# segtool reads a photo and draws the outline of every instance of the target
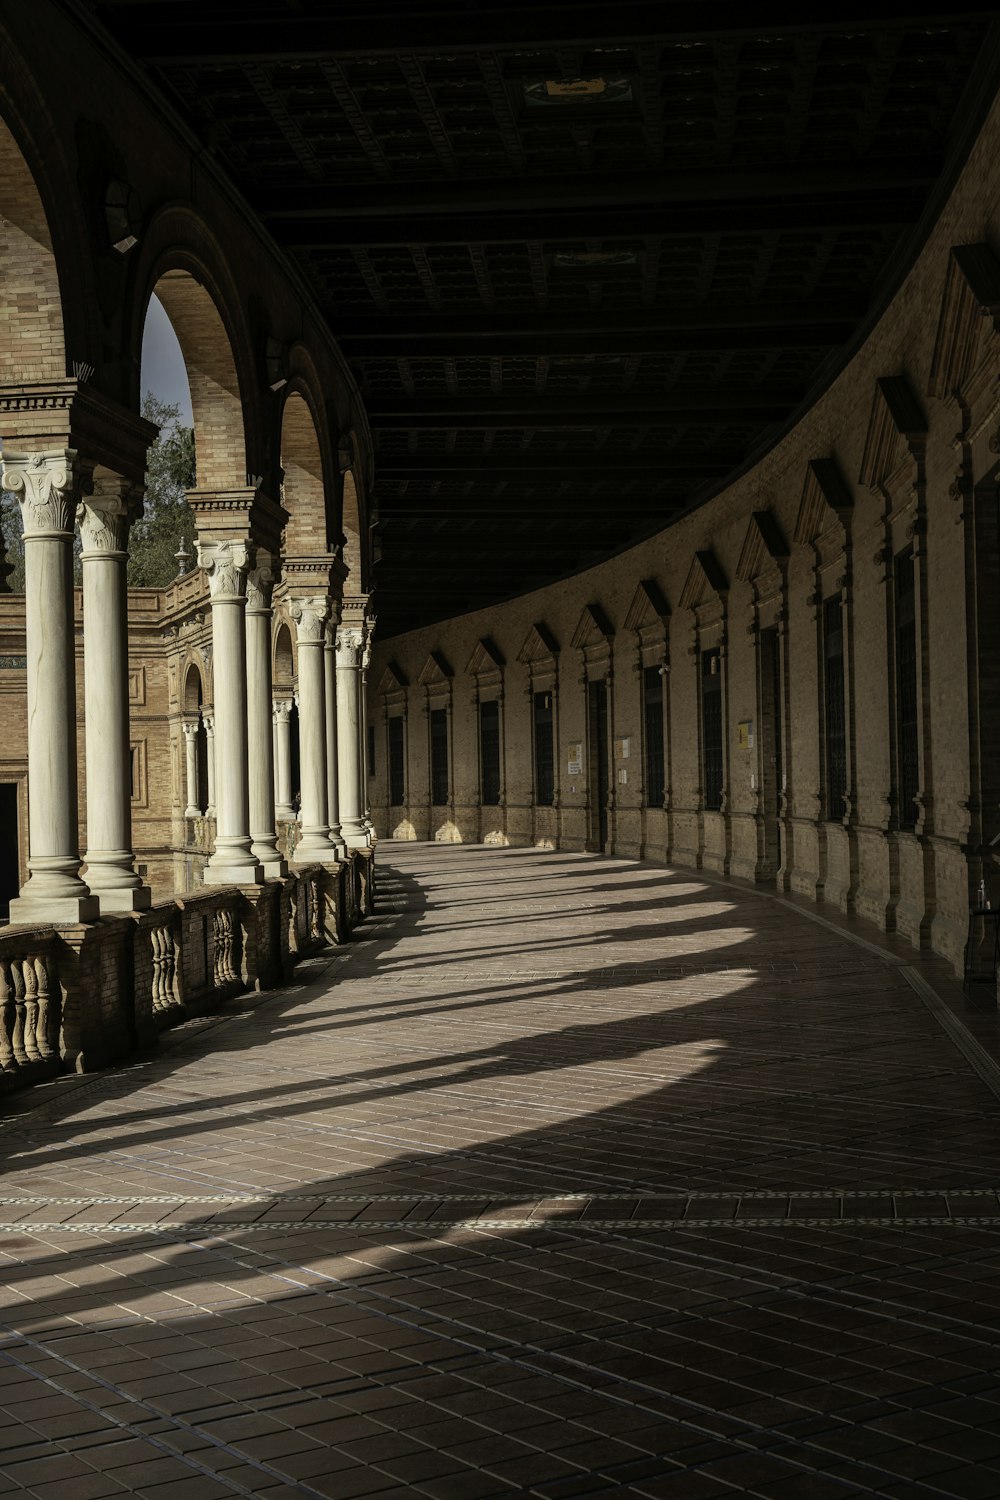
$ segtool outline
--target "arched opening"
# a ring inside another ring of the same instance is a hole
[[[196,752],[196,777],[192,804],[197,810],[203,816],[208,808],[208,744],[203,711],[203,686],[201,673],[197,665],[191,664],[186,673],[183,698],[183,710],[186,724],[196,726],[195,736]],[[188,793],[185,788],[185,800]]]
[[[66,377],[65,339],[61,295],[52,238],[43,204],[30,169],[7,124],[0,119],[0,363],[0,384],[14,388],[27,383]],[[2,507],[2,543],[0,547],[0,564],[5,545],[9,564],[6,587],[0,570],[0,590],[18,593],[25,591],[20,510],[16,501],[4,495]]]
[[[289,555],[313,555],[325,553],[329,546],[324,475],[320,443],[312,411],[302,394],[293,390],[286,399],[282,415],[280,460],[284,475],[282,491],[283,503],[290,516],[286,531],[286,549]]]
[[[345,584],[345,591],[356,595],[364,592],[363,579],[363,560],[360,512],[357,489],[353,471],[349,469],[343,475],[343,500],[342,523],[345,539],[344,560],[348,570],[348,578]]]
[[[276,785],[276,803],[279,809],[279,816],[288,816],[288,808],[297,809],[300,798],[300,749],[298,711],[295,699],[295,666],[291,633],[287,624],[281,622],[276,630],[272,678],[274,699],[288,708],[288,752],[289,758],[288,787],[284,789]],[[287,804],[282,795],[283,790],[288,792]],[[276,768],[280,762],[276,753]]]

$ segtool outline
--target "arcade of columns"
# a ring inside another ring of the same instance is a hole
[[[10,923],[49,925],[94,921],[101,913],[143,910],[152,896],[136,871],[131,828],[126,567],[130,526],[141,508],[141,484],[86,461],[71,447],[16,451],[14,444],[2,453],[2,484],[20,503],[24,539],[29,821],[28,878],[10,907]],[[198,562],[205,572],[210,596],[215,690],[208,791],[216,816],[215,848],[203,876],[209,885],[253,886],[288,873],[277,846],[276,813],[291,818],[289,704],[272,700],[272,592],[282,573],[297,637],[302,834],[293,854],[294,863],[334,862],[373,842],[365,801],[364,679],[371,626],[364,598],[343,597],[348,570],[336,555],[279,559],[281,529],[288,515],[258,489],[190,493],[198,529]],[[73,557],[76,522],[81,532],[87,804],[86,881],[81,875],[78,823]],[[185,724],[188,816],[197,813],[195,725]]]

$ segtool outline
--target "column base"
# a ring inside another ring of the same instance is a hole
[[[279,856],[275,860],[261,860],[261,865],[266,880],[278,880],[286,878],[288,874],[288,865],[284,858]]]
[[[30,894],[16,897],[9,903],[9,923],[34,926],[47,925],[73,925],[97,921],[100,916],[100,903],[98,897],[90,894],[79,897],[37,896]]]
[[[265,878],[265,873],[261,864],[232,864],[222,863],[214,864],[210,861],[202,874],[205,885],[222,886],[246,886],[262,884]]]
[[[371,833],[364,831],[345,832],[344,838],[347,849],[367,849],[371,847]]]
[[[92,887],[92,894],[99,899],[101,913],[116,911],[147,911],[152,905],[152,892],[148,886],[102,891]]]

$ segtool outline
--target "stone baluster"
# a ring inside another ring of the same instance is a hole
[[[307,863],[318,860],[331,861],[337,858],[336,846],[331,842],[328,818],[328,778],[326,748],[325,674],[324,655],[329,601],[323,596],[309,596],[291,601],[290,613],[296,625],[298,650],[299,724],[301,803],[300,812],[301,838],[293,854],[297,863]]]
[[[290,716],[293,704],[290,700],[276,700],[272,707],[274,733],[276,818],[291,821],[295,820],[295,812],[292,801]]]
[[[202,541],[198,540],[198,562],[208,575],[212,612],[215,734],[218,761],[215,768],[216,826],[215,848],[203,875],[207,884],[257,884],[263,880],[263,871],[250,846],[246,639],[245,624],[247,573],[254,559],[248,543],[237,540]],[[210,799],[213,790],[210,770]]]
[[[56,449],[29,454],[5,452],[2,459],[2,487],[13,494],[21,506],[25,559],[25,607],[28,743],[29,835],[28,880],[9,906],[11,923],[73,923],[97,919],[100,904],[80,875],[77,780],[76,712],[73,576],[73,528],[82,475],[74,450]]]
[[[198,787],[198,733],[199,725],[197,721],[187,721],[182,724],[185,746],[186,794],[187,801],[184,813],[185,818],[196,818],[202,815],[199,804]]]
[[[360,626],[339,626],[337,633],[337,699],[340,811],[342,835],[347,848],[369,847],[370,837],[364,824],[361,782],[362,773],[361,736],[361,661],[364,645],[364,632]]]
[[[128,637],[126,581],[128,534],[136,501],[130,482],[108,474],[95,479],[94,492],[79,506],[84,620],[85,734],[87,778],[87,879],[91,892],[99,897],[102,911],[148,909],[152,895],[135,871],[131,824],[131,764],[128,693]]]
[[[277,849],[275,815],[271,658],[272,613],[271,603],[274,575],[264,554],[259,554],[257,566],[248,572],[246,618],[248,755],[249,759],[249,812],[253,854],[269,878],[283,878],[288,868]]]
[[[202,721],[205,730],[206,746],[206,775],[207,779],[205,817],[215,819],[217,815],[215,796],[215,720],[212,714],[202,713]]]
[[[346,853],[340,822],[337,708],[337,678],[336,623],[327,623],[324,649],[327,771],[328,789],[328,817],[330,828],[330,838],[340,855]]]

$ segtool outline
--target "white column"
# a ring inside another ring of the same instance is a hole
[[[25,556],[25,612],[27,676],[29,832],[28,880],[10,906],[10,923],[74,923],[97,919],[100,905],[80,876],[77,777],[75,663],[72,562],[74,518],[80,477],[74,450],[56,449],[28,455],[7,451],[2,458],[2,488],[14,494],[21,506]]]
[[[204,726],[206,739],[206,775],[207,779],[205,817],[215,819],[217,814],[215,799],[215,721],[212,714],[202,713],[202,722]]]
[[[186,792],[187,802],[184,813],[184,818],[195,818],[201,816],[201,810],[198,804],[198,791],[197,738],[199,726],[198,721],[182,723],[182,727],[185,743]]]
[[[258,560],[259,565],[248,573],[246,616],[248,754],[249,760],[249,809],[252,852],[269,878],[281,878],[287,874],[287,866],[277,848],[275,818],[271,662],[272,612],[271,599],[274,576],[263,555]]]
[[[370,842],[374,844],[374,824],[371,817],[370,798],[369,727],[367,687],[368,683],[368,669],[371,657],[371,647],[370,628],[375,621],[371,620],[366,635],[366,639],[362,657],[360,686],[361,718],[360,740],[362,761],[361,768],[361,795],[362,821],[370,836]]]
[[[292,857],[298,863],[336,860],[336,846],[331,842],[328,818],[328,788],[326,754],[325,669],[325,628],[329,601],[319,595],[292,601],[289,611],[297,627],[299,710],[299,751],[301,794],[300,816],[301,838]]]
[[[326,737],[328,796],[328,815],[331,841],[337,846],[338,854],[346,853],[341,827],[339,808],[339,782],[337,725],[336,624],[327,623],[324,652],[325,684]]]
[[[87,880],[92,893],[99,897],[102,911],[148,909],[152,894],[135,872],[131,824],[131,762],[128,696],[128,635],[126,581],[127,543],[133,497],[129,483],[113,475],[95,481],[95,493],[80,506],[82,579],[84,618],[84,658],[87,807]]]
[[[215,848],[203,875],[207,884],[258,884],[264,879],[261,865],[252,852],[249,822],[247,683],[245,619],[247,573],[253,558],[246,542],[229,540],[203,542],[198,540],[198,562],[208,575],[212,610],[215,735],[217,756],[215,782],[217,817]]]
[[[275,758],[275,781],[276,817],[283,820],[294,821],[296,816],[292,801],[291,769],[290,717],[292,705],[291,700],[276,700],[272,706]]]
[[[364,631],[358,626],[340,626],[337,632],[337,697],[339,781],[341,828],[347,848],[362,848],[370,846],[370,838],[364,823],[361,785],[362,761],[360,741],[361,725],[361,660],[364,644]]]

